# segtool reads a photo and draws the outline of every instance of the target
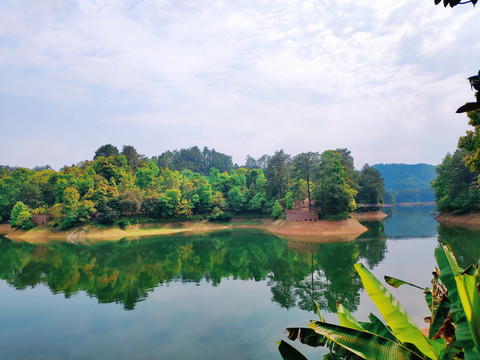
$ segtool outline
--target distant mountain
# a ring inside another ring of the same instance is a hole
[[[431,181],[435,179],[437,175],[435,170],[435,166],[421,163],[412,165],[408,164],[376,164],[372,166],[379,171],[384,179],[384,183],[386,192],[385,203],[398,202],[430,202],[435,201],[434,191],[431,187]]]

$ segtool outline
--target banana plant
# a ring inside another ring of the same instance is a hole
[[[337,312],[341,325],[327,324],[318,310],[320,321],[312,321],[307,328],[287,328],[289,339],[294,340],[298,339],[302,343],[312,346],[326,346],[331,350],[323,359],[403,359],[444,360],[463,359],[467,360],[480,359],[480,299],[477,286],[479,273],[477,264],[464,270],[460,268],[450,248],[442,245],[436,249],[435,254],[438,266],[433,273],[432,288],[423,288],[405,281],[390,277],[385,277],[386,282],[394,287],[409,285],[423,290],[428,305],[431,312],[428,336],[423,333],[401,305],[393,296],[373,275],[363,264],[356,264],[355,267],[368,294],[375,304],[385,320],[386,325],[371,313],[369,317],[370,322],[357,321],[353,316],[341,303],[337,302]],[[302,354],[285,342],[281,342],[281,353],[284,359],[306,359]],[[289,356],[284,357],[285,349],[290,349]]]

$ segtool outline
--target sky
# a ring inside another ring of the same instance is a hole
[[[480,69],[480,12],[470,4],[447,9],[431,0],[274,0],[171,0],[75,0],[2,0],[0,4],[0,165],[31,167],[49,165],[56,169],[93,158],[95,152],[102,144],[132,145],[141,153],[151,157],[166,151],[194,146],[207,147],[232,156],[235,163],[243,165],[248,154],[255,158],[282,149],[291,156],[304,152],[343,148],[350,150],[358,169],[365,163],[418,163],[439,164],[447,153],[455,151],[458,139],[469,129],[467,115],[454,112],[460,106],[475,99],[467,79]]]

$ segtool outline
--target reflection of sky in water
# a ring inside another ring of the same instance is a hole
[[[397,207],[383,210],[390,216],[384,219],[385,228],[385,232],[388,237],[425,237],[436,236],[438,223],[434,218],[432,213],[436,208],[433,206],[420,206],[418,207]]]

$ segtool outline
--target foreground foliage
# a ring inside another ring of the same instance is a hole
[[[472,265],[465,269],[460,268],[449,246],[441,245],[434,251],[439,269],[435,269],[433,273],[432,287],[423,289],[426,301],[431,312],[428,336],[423,333],[401,305],[385,287],[361,264],[356,264],[355,268],[360,276],[365,289],[385,320],[386,325],[370,313],[370,322],[358,322],[339,301],[337,307],[340,325],[326,324],[318,310],[320,321],[312,321],[307,328],[287,328],[288,338],[312,346],[328,346],[330,353],[324,356],[324,359],[422,359],[427,360],[460,359],[471,360],[480,358],[480,301],[477,287],[479,274],[477,265]],[[281,341],[279,349],[284,359],[304,359],[305,357],[287,343]],[[395,278],[385,277],[386,282],[395,287],[403,285],[417,286]]]

